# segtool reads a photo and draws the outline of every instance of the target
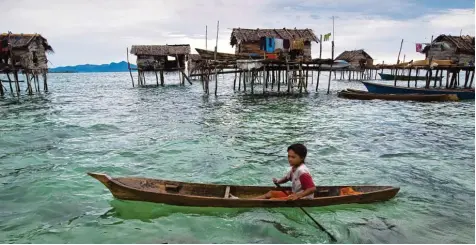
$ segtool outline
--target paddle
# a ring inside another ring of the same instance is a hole
[[[298,207],[317,225],[317,226],[329,236],[332,242],[336,242],[337,241],[335,237],[330,233],[321,225],[302,207]],[[285,193],[287,196],[287,194],[284,190],[279,184],[275,183],[276,186],[281,189],[281,191]]]

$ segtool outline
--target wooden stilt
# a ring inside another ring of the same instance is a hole
[[[244,76],[243,87],[245,92],[247,91],[246,84],[248,83],[250,72],[249,70],[246,70],[244,74]]]
[[[44,91],[48,91],[47,76],[46,70],[44,73],[43,71],[43,75],[44,89],[43,87]]]
[[[330,68],[329,78],[328,85],[327,94],[331,93],[330,92],[331,75],[333,64],[334,62],[331,63]],[[332,41],[332,51],[331,56],[332,61],[334,60],[334,41]]]
[[[282,77],[281,74],[282,73],[281,69],[281,65],[279,65],[278,71],[277,86],[278,93],[280,92],[281,78]]]
[[[164,85],[164,72],[161,68],[160,73],[160,81],[162,88]]]
[[[29,95],[32,95],[33,94],[31,80],[29,75],[27,73],[26,77],[27,81],[27,90]],[[36,90],[36,85],[35,88]]]
[[[450,83],[450,74],[451,76],[449,69],[447,69],[446,72],[446,86],[445,86],[448,90]]]
[[[468,88],[467,87],[469,80],[469,71],[465,71],[465,79],[464,88]]]
[[[472,88],[472,86],[474,78],[474,72],[475,72],[473,69],[471,76],[470,83],[469,84],[469,88]]]
[[[0,96],[4,96],[4,87],[2,82],[0,79]]]
[[[16,90],[18,97],[20,93],[20,88],[18,76],[18,71],[14,71],[14,75]]]
[[[439,71],[439,69],[436,69],[436,72],[434,78],[435,78],[434,81],[433,87],[436,88],[438,75]]]
[[[318,92],[319,85],[320,79],[321,68],[321,64],[318,65],[318,70],[316,82],[316,92]]]
[[[129,58],[129,53],[128,48],[127,46],[126,52],[127,58],[128,68],[132,83],[133,88],[134,86],[134,81],[130,65]]]
[[[410,87],[411,75],[412,68],[410,68],[408,74],[408,87]]]
[[[309,72],[309,64],[307,64],[307,67],[305,77],[306,77],[305,80],[305,92],[308,93],[307,87],[308,88]]]
[[[459,87],[460,85],[460,70],[458,70],[456,74],[457,74],[457,82],[455,86],[455,88]]]
[[[155,69],[154,73],[155,71],[156,81],[157,86],[159,86],[159,81],[157,72]]]
[[[10,77],[9,73],[6,73],[7,77],[9,81],[10,90],[12,95],[13,95],[14,91],[13,92],[12,81]]]

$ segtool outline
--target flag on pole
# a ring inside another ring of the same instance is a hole
[[[324,41],[329,41],[331,34],[332,33],[328,33],[324,35]]]
[[[421,43],[416,43],[416,52],[421,52],[423,50],[422,45]]]

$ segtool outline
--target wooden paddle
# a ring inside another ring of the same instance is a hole
[[[336,242],[337,241],[335,237],[329,232],[313,218],[303,207],[298,207],[317,225],[317,226],[329,236],[332,242]],[[279,189],[287,195],[288,193],[285,192],[285,191],[279,184],[275,183],[275,184]]]

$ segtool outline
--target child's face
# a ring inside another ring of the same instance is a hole
[[[289,150],[288,153],[288,161],[291,166],[297,166],[303,162],[303,159],[297,154],[292,150]]]

